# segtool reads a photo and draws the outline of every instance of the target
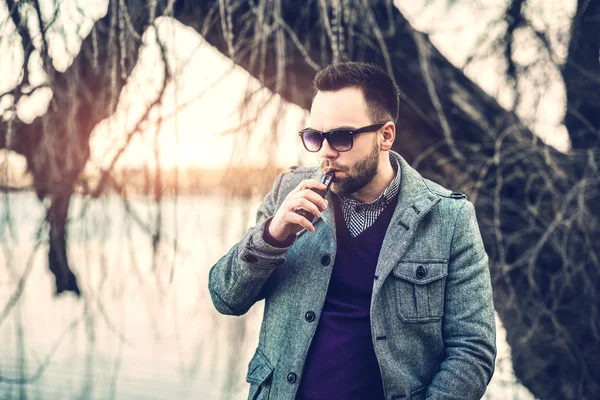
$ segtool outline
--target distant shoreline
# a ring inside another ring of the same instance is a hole
[[[215,195],[248,198],[266,194],[270,189],[276,177],[281,173],[290,170],[285,168],[263,167],[233,167],[226,169],[210,169],[184,168],[177,170],[164,170],[158,174],[147,168],[133,168],[119,169],[113,173],[98,197],[113,194],[146,198],[166,198],[184,195]],[[8,193],[29,192],[36,192],[30,175],[25,175],[20,180],[10,179],[7,183],[0,181],[0,192]],[[82,195],[89,195],[94,192],[100,181],[100,175],[90,174],[84,178],[83,183],[76,185],[75,193]]]

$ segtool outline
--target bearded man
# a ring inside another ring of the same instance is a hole
[[[373,64],[346,62],[326,67],[314,77],[315,95],[310,113],[310,126],[299,133],[306,150],[317,154],[320,167],[298,168],[280,175],[258,210],[256,224],[210,271],[209,288],[215,308],[225,315],[243,315],[257,300],[266,300],[258,347],[248,367],[249,399],[351,400],[444,399],[481,399],[493,374],[495,355],[495,324],[488,260],[481,238],[473,205],[463,196],[424,178],[391,148],[396,136],[399,101],[398,89],[390,76]],[[321,179],[325,173],[334,173],[334,181],[324,199],[316,192],[327,190]]]

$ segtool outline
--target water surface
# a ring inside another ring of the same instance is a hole
[[[72,268],[76,271],[84,295],[80,300],[70,294],[53,297],[53,277],[47,269],[47,228],[44,224],[45,209],[32,192],[0,194],[0,317],[0,399],[245,399],[248,387],[244,379],[248,362],[256,347],[263,304],[258,302],[244,317],[221,316],[213,309],[207,289],[208,269],[252,226],[256,208],[261,200],[228,199],[222,196],[196,196],[165,200],[160,207],[143,197],[125,202],[117,196],[93,200],[75,196],[70,212],[68,252]],[[496,372],[486,394],[486,399],[532,399],[531,395],[515,381],[504,331],[499,327]],[[154,252],[151,236],[159,223],[162,229],[160,244]],[[21,281],[22,293],[16,297]]]

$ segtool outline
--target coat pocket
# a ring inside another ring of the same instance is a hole
[[[246,380],[250,385],[250,389],[248,399],[251,400],[266,400],[269,398],[270,386],[270,379],[273,373],[273,368],[265,356],[260,349],[257,349],[249,364]]]
[[[393,270],[398,315],[403,322],[410,323],[437,321],[442,318],[444,307],[444,290],[445,282],[448,271],[448,262],[443,260],[424,260],[422,261],[412,261],[400,262]]]

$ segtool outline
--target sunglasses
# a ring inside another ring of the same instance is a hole
[[[346,129],[344,128],[334,129],[327,132],[323,132],[310,128],[306,128],[300,131],[299,134],[302,140],[304,147],[310,152],[317,152],[321,149],[324,139],[327,139],[330,147],[337,152],[346,152],[352,149],[353,145],[353,136],[361,133],[377,131],[387,123],[383,122],[356,129]]]

